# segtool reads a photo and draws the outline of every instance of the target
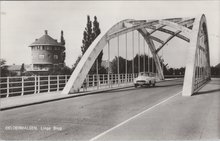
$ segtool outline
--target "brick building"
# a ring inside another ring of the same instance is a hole
[[[59,66],[57,65],[62,66],[64,65],[65,57],[65,41],[63,35],[63,31],[61,31],[61,41],[59,42],[48,35],[47,29],[46,31],[45,29],[45,34],[41,37],[40,38],[35,40],[29,47],[31,47],[32,57],[32,67],[31,72],[35,73],[36,74],[48,74],[48,71],[53,68]]]

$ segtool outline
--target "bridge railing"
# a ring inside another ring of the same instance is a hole
[[[59,91],[63,89],[70,76],[68,75],[49,75],[47,76],[29,76],[11,77],[0,77],[0,97],[2,98],[6,97],[19,96],[31,94],[35,94],[45,92]]]
[[[0,97],[3,98],[16,96],[20,96],[32,94],[36,94],[46,92],[50,92],[59,91],[63,90],[64,87],[70,77],[70,75],[49,75],[47,76],[30,76],[10,77],[0,77]],[[86,79],[85,79],[84,83],[79,91],[88,91],[96,89],[100,89],[108,87],[115,87],[128,83],[132,83],[135,76],[136,78],[138,74],[101,74],[97,75],[87,75]]]
[[[165,80],[166,79],[171,78],[184,78],[184,75],[164,75]]]
[[[106,74],[92,75],[88,75],[83,84],[82,87],[81,91],[86,91],[90,89],[100,89],[108,87],[112,87],[119,86],[123,84],[132,83],[135,76],[136,78],[138,74],[134,73],[136,74]]]

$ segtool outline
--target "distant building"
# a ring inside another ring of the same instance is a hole
[[[61,31],[61,41],[59,42],[48,35],[47,29],[46,31],[45,29],[45,34],[41,37],[40,38],[35,40],[29,47],[31,47],[32,57],[32,68],[31,72],[32,72],[36,74],[47,74],[50,69],[55,67],[59,65],[59,66],[63,66],[64,65],[65,57],[65,41],[63,35],[63,31]]]
[[[16,76],[20,76],[21,74],[21,65],[17,65],[13,64],[14,65],[6,65],[9,71],[9,76],[16,75]],[[31,65],[24,65],[25,72],[30,70],[31,69]]]

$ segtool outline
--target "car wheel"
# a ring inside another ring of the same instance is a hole
[[[155,83],[153,83],[152,86],[155,87]]]
[[[137,84],[134,85],[136,89],[138,86]]]

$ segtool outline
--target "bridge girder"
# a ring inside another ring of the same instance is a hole
[[[180,33],[182,31],[177,31],[167,39],[156,51],[157,54],[169,41]]]
[[[173,20],[176,22],[172,22],[171,23],[172,19],[162,20],[153,20],[146,22],[144,21],[146,20],[140,21],[142,22],[133,20],[127,22],[127,24],[125,21],[123,28],[117,31],[110,33],[108,39],[109,40],[118,36],[125,34],[129,32],[143,28],[148,28],[154,30],[150,32],[149,37],[156,41],[160,43],[164,43],[163,41],[156,37],[152,36],[153,33],[157,31],[159,31],[170,34],[170,35],[174,35],[179,38],[188,42],[190,41],[189,38],[185,37],[189,35],[191,30],[188,27],[188,23],[192,21],[191,19],[182,19],[182,21],[179,20],[181,18],[177,18],[178,20]],[[186,36],[179,34],[174,34],[176,33],[172,31],[164,28],[162,28],[166,26],[169,26],[175,28],[179,30],[183,33],[187,35]],[[157,27],[153,25],[157,25],[159,24],[161,24]],[[179,25],[178,23],[179,21]],[[191,24],[190,25],[191,27]]]
[[[138,32],[143,36],[149,47],[155,61],[155,63],[157,70],[159,78],[162,80],[164,79],[163,71],[161,66],[159,57],[157,53],[156,54],[156,49],[154,44],[152,40],[149,38],[148,39],[149,34],[147,30],[144,28],[140,29],[138,29]]]

